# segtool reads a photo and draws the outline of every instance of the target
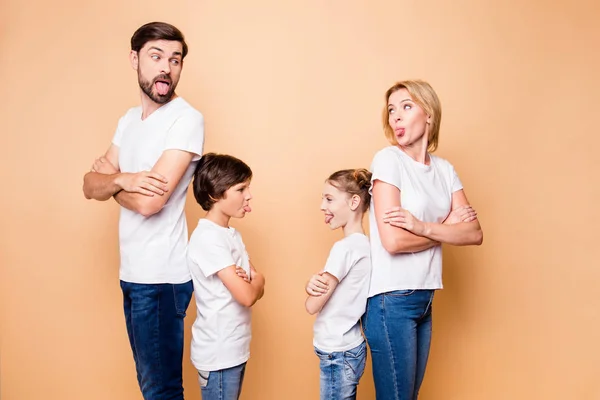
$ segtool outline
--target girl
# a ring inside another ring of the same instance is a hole
[[[403,81],[394,85],[386,92],[383,119],[384,132],[391,145],[378,152],[372,161],[372,203],[369,217],[371,229],[371,253],[373,264],[367,309],[363,322],[365,333],[373,359],[373,370],[377,399],[416,400],[424,375],[430,347],[432,328],[432,303],[435,290],[442,288],[442,243],[457,245],[479,245],[482,241],[482,232],[475,212],[469,205],[461,183],[453,167],[448,161],[430,154],[437,148],[441,117],[441,105],[432,87],[424,81]]]
[[[366,346],[361,330],[359,321],[365,310],[371,269],[369,242],[362,227],[362,218],[369,205],[370,197],[369,191],[371,174],[365,169],[337,171],[326,180],[323,190],[321,208],[325,215],[325,222],[332,229],[342,228],[345,237],[333,245],[324,269],[312,277],[306,287],[307,294],[306,309],[311,314],[319,313],[314,324],[314,343],[315,352],[320,360],[320,398],[329,400],[340,399],[355,399],[359,381],[364,371],[366,360]]]
[[[231,218],[243,218],[251,209],[248,202],[252,199],[249,188],[252,172],[246,164],[234,157],[209,153],[202,157],[194,174],[193,189],[196,200],[207,213],[199,222],[190,239],[188,247],[188,263],[192,277],[197,308],[197,316],[192,328],[191,359],[198,372],[203,400],[233,400],[239,398],[251,341],[251,318],[250,307],[263,296],[265,279],[251,264],[240,233],[228,225]]]

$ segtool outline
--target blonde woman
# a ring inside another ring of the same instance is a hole
[[[375,386],[378,399],[417,399],[427,363],[432,333],[432,303],[435,291],[442,288],[442,243],[453,245],[480,245],[483,237],[476,213],[470,206],[457,173],[449,162],[431,154],[437,148],[441,118],[441,104],[433,88],[427,82],[410,80],[397,83],[386,91],[383,115],[384,132],[391,145],[379,151],[375,156],[371,165],[372,195],[370,211],[372,272],[367,308],[363,322],[372,357]]]

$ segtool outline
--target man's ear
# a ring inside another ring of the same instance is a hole
[[[138,53],[137,51],[131,50],[129,56],[131,65],[133,69],[137,71],[139,62]]]

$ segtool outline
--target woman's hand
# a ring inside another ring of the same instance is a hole
[[[464,205],[452,210],[448,217],[444,220],[443,224],[454,224],[462,222],[469,222],[473,221],[477,219],[477,212],[469,205]]]
[[[421,221],[415,217],[407,210],[400,207],[395,207],[384,212],[383,222],[391,225],[397,227],[402,228],[415,234],[420,236],[424,236],[425,231],[426,227],[424,222]]]

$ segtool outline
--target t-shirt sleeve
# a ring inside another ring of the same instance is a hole
[[[193,260],[206,278],[223,269],[235,264],[232,254],[232,250],[226,240],[220,235],[213,232],[208,232],[199,236],[197,240],[191,241],[188,248],[188,253]]]
[[[127,123],[129,112],[128,113],[124,115],[119,119],[115,133],[113,137],[112,142],[115,146],[120,147],[121,147],[122,138],[123,136],[123,132]]]
[[[204,119],[201,113],[194,110],[194,112],[190,112],[183,115],[176,120],[170,129],[166,139],[164,150],[183,150],[194,154],[193,161],[199,160],[203,152],[204,138]]]
[[[401,190],[401,172],[397,157],[391,152],[384,149],[376,154],[373,160],[370,168],[372,173],[371,182],[378,180],[392,185]]]
[[[346,276],[352,267],[353,266],[352,253],[348,248],[340,243],[336,243],[332,248],[329,255],[325,265],[324,271],[329,273],[338,279],[340,283]]]
[[[462,189],[463,189],[463,186],[461,181],[458,176],[458,175],[453,166],[451,166],[451,187],[452,193],[453,193]]]

